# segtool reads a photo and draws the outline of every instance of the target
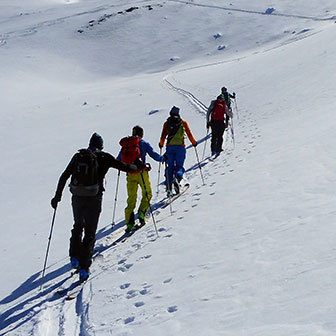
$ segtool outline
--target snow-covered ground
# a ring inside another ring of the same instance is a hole
[[[335,134],[336,6],[334,1],[238,0],[225,3],[218,0],[171,1],[37,0],[2,0],[0,6],[0,90],[1,94],[0,137],[2,160],[0,175],[2,180],[0,238],[0,335],[86,335],[261,335],[336,335],[336,303],[335,189],[336,179]],[[237,94],[234,123],[234,143],[231,134],[225,134],[225,152],[215,161],[203,160],[199,169],[193,147],[188,147],[185,168],[191,187],[170,208],[159,208],[159,202],[165,196],[162,185],[157,196],[158,165],[154,162],[151,178],[154,195],[152,205],[159,234],[158,238],[150,216],[147,225],[123,243],[113,244],[124,232],[123,212],[126,202],[125,177],[121,176],[116,213],[116,226],[111,226],[118,172],[111,170],[108,174],[90,279],[75,300],[69,302],[54,293],[70,274],[67,252],[72,221],[69,193],[66,189],[56,215],[44,286],[40,291],[41,275],[53,213],[50,203],[59,177],[75,150],[86,146],[92,133],[96,131],[104,137],[106,151],[118,154],[120,137],[130,134],[132,126],[139,124],[145,128],[145,138],[157,149],[161,128],[172,105],[178,106],[199,143],[197,150],[201,159],[206,144],[206,158],[209,154],[209,141],[205,141],[205,108],[224,85]]]

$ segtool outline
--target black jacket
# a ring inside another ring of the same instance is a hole
[[[132,164],[133,165],[126,164],[120,161],[115,158],[109,153],[97,150],[93,152],[96,154],[98,163],[98,178],[99,190],[98,195],[102,195],[103,191],[105,190],[103,184],[105,176],[109,168],[114,168],[126,172],[131,172],[136,170],[138,168]],[[60,177],[55,195],[55,197],[59,202],[61,199],[63,190],[66,183],[69,178],[72,174],[75,160],[77,152],[72,158],[68,165]]]

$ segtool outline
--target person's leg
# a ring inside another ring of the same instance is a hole
[[[218,140],[217,145],[216,152],[219,153],[223,150],[222,148],[223,140],[223,136],[225,129],[225,125],[224,121],[218,125]]]
[[[88,269],[92,262],[92,256],[95,242],[96,238],[96,232],[98,224],[99,218],[101,212],[102,196],[97,196],[93,197],[86,197],[86,203],[84,211],[85,224],[84,229],[84,237],[82,242],[80,260],[80,268],[83,269],[88,270]]]
[[[145,217],[149,210],[151,198],[152,198],[152,191],[148,171],[143,171],[142,175],[143,177],[143,181],[140,175],[141,180],[140,187],[141,185],[142,193],[142,197],[140,205],[138,211],[138,217],[142,225],[145,221]]]
[[[183,177],[184,171],[185,173],[184,164],[186,156],[186,148],[183,146],[175,146],[177,147],[176,150],[176,179],[177,179],[179,183]]]
[[[127,205],[125,209],[125,222],[127,226],[128,229],[132,229],[134,225],[134,210],[136,205],[137,197],[138,182],[138,178],[140,175],[140,173],[137,173],[133,174],[128,174],[127,177],[127,192],[128,196],[127,201]]]
[[[84,218],[83,201],[83,197],[72,196],[72,205],[74,222],[73,227],[71,231],[69,254],[70,258],[76,258],[78,262],[80,260],[80,256],[82,241],[82,237],[85,223]]]
[[[168,158],[167,162],[166,179],[167,191],[170,190],[171,192],[171,189],[173,178],[175,167],[175,152],[174,147],[176,146],[167,146],[166,151]]]
[[[218,122],[216,121],[212,121],[211,125],[212,131],[212,136],[211,149],[211,153],[213,154],[217,152],[218,147],[219,135],[219,131]]]

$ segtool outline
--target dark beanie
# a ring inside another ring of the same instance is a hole
[[[180,109],[178,107],[174,106],[173,106],[170,111],[170,115],[173,116],[179,116]]]
[[[144,132],[143,128],[141,126],[137,125],[133,127],[132,131],[132,135],[135,136],[140,136],[138,137],[143,138]]]
[[[96,148],[101,150],[102,148],[103,150],[103,139],[98,133],[94,133],[91,137],[90,139],[89,146],[90,147]]]

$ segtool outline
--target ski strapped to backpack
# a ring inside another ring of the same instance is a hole
[[[92,150],[88,149],[80,149],[76,155],[74,159],[74,163],[70,185],[69,185],[71,193],[76,196],[95,196],[99,193],[98,172],[98,162],[96,154]]]
[[[121,153],[121,161],[127,164],[133,164],[136,160],[137,159],[141,159],[141,155],[140,144],[141,138],[137,136],[129,136],[122,138],[119,142],[122,148]]]

